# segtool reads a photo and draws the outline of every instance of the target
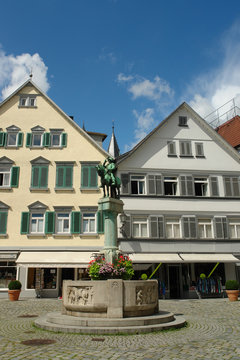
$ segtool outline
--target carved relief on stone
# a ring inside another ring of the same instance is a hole
[[[149,285],[151,286],[140,286],[136,287],[136,303],[137,305],[154,304],[156,301],[156,287],[153,285]]]
[[[119,286],[118,282],[117,281],[113,281],[115,282],[112,282],[111,286],[114,288],[118,288]]]
[[[76,287],[72,286],[67,288],[67,303],[71,305],[75,304],[76,305],[92,305],[93,301],[93,287],[87,286],[82,286]]]

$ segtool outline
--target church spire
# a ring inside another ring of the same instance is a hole
[[[120,152],[116,138],[114,132],[114,120],[112,123],[112,134],[108,149],[108,151],[113,158],[117,158],[120,154]]]

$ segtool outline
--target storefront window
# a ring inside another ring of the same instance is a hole
[[[8,285],[11,280],[15,280],[16,278],[17,269],[16,264],[15,262],[10,262],[6,261],[8,262],[0,262],[0,289],[4,289],[8,287]]]
[[[41,277],[40,281],[42,289],[56,289],[57,279],[57,269],[55,268],[43,268],[45,269],[41,269],[40,273],[39,273]],[[37,287],[36,284],[36,268],[28,268],[28,272],[27,287],[29,289],[34,289]]]

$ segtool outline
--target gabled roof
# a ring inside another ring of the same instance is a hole
[[[63,115],[69,123],[75,127],[81,134],[83,136],[99,150],[106,156],[109,156],[108,152],[106,151],[94,141],[94,139],[89,135],[73,120],[59,107],[56,104],[56,103],[47,96],[32,80],[29,79],[24,83],[9,96],[4,100],[2,102],[0,105],[0,108],[14,96],[25,87],[28,86],[33,86],[47,101],[51,103],[53,107]]]
[[[238,152],[231,146],[230,146],[228,142],[221,137],[202,117],[198,114],[185,102],[184,102],[179,106],[166,118],[143,139],[136,145],[133,148],[133,149],[120,156],[117,161],[119,163],[130,157],[134,153],[142,146],[146,143],[147,140],[167,122],[173,115],[181,109],[184,108],[189,112],[191,113],[195,121],[197,121],[200,127],[205,130],[207,134],[214,139],[214,141],[238,161],[240,162],[240,156]]]
[[[240,145],[240,116],[236,115],[236,116],[229,120],[223,124],[216,128],[217,133],[223,137],[228,143],[234,147],[236,147]]]

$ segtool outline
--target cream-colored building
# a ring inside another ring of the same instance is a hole
[[[30,79],[0,104],[0,295],[6,296],[8,282],[13,278],[19,279],[22,283],[22,296],[35,296],[41,289],[41,296],[50,296],[55,297],[61,295],[61,285],[63,279],[78,279],[84,276],[84,271],[92,253],[98,251],[103,247],[103,224],[97,211],[98,201],[101,196],[101,192],[95,166],[104,160],[108,154],[101,146],[101,137],[104,141],[104,134],[88,133],[81,128],[48,97]]]

